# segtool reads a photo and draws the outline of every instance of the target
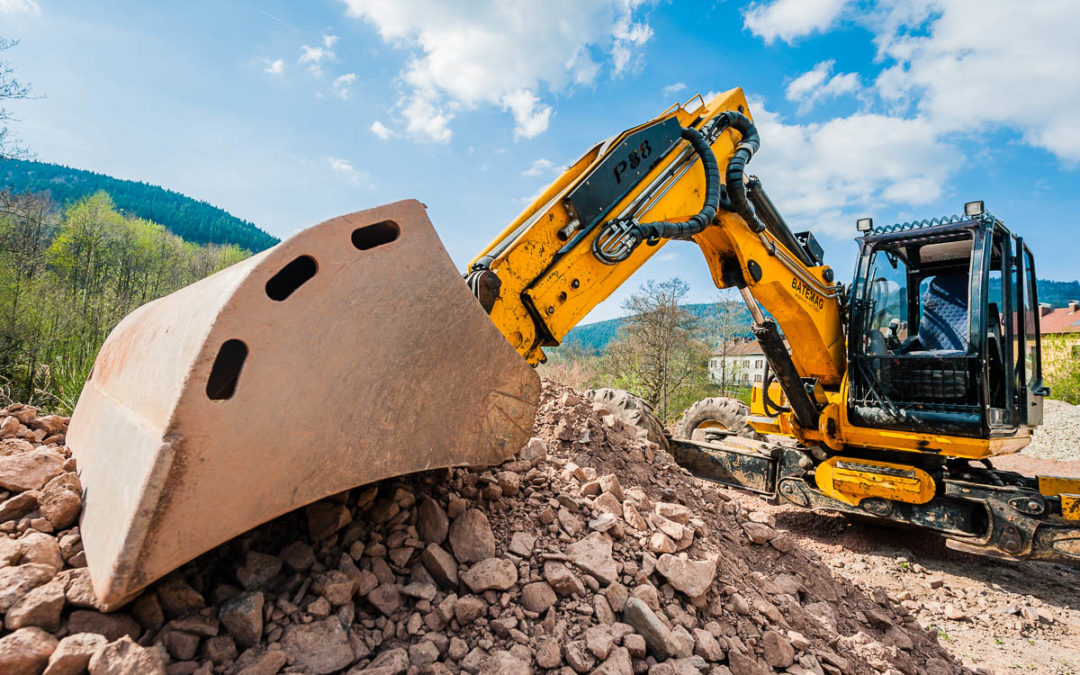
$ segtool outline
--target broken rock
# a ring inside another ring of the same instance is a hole
[[[55,638],[39,628],[28,627],[19,629],[0,639],[0,671],[8,675],[36,675],[44,669],[51,655],[57,646],[57,642]]]
[[[316,675],[323,675],[345,668],[353,661],[354,656],[347,637],[337,617],[331,617],[326,619],[310,623],[290,626],[286,631],[282,640],[282,647],[288,657],[289,662]]]
[[[63,472],[64,456],[52,450],[38,449],[29,451],[0,457],[0,488],[17,492],[40,489],[51,479]]]
[[[107,645],[92,655],[89,662],[89,675],[126,675],[132,673],[137,673],[149,675],[164,675],[165,669],[160,653],[157,649],[147,649],[133,642],[129,637],[125,636]]]
[[[43,675],[78,675],[85,672],[92,656],[107,645],[107,640],[101,635],[90,633],[78,633],[63,638],[58,644],[50,657]]]
[[[669,554],[661,555],[657,563],[657,571],[664,576],[673,587],[691,598],[696,598],[705,594],[711,586],[716,570],[717,562],[715,558],[699,561],[689,560],[684,552],[677,557]]]
[[[493,557],[495,553],[495,545],[493,532],[485,514],[477,509],[468,509],[449,526],[449,537],[452,550],[456,559],[461,563],[478,562]]]
[[[506,591],[517,583],[518,577],[517,566],[512,562],[504,558],[489,558],[474,565],[461,575],[461,579],[474,592],[481,592],[491,589]]]
[[[598,532],[595,532],[571,545],[566,549],[573,563],[578,567],[595,578],[606,586],[618,580],[618,571],[612,555],[613,542],[609,538]]]

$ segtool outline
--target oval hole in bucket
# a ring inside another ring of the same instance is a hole
[[[351,241],[358,250],[368,250],[391,242],[397,239],[400,234],[400,228],[395,222],[387,220],[355,229],[351,235]]]
[[[318,268],[315,259],[307,255],[301,255],[287,264],[277,273],[267,281],[265,288],[268,297],[276,301],[283,301],[301,286],[315,276]]]
[[[216,357],[207,382],[206,391],[208,398],[215,401],[229,400],[235,392],[237,382],[248,354],[248,349],[245,343],[237,339],[230,339],[222,344]]]

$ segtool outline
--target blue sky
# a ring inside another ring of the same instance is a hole
[[[155,3],[142,1],[0,0],[0,36],[22,40],[4,55],[43,98],[17,103],[15,132],[39,159],[162,185],[214,203],[282,238],[329,217],[407,197],[423,201],[454,260],[462,266],[566,166],[594,142],[649,119],[674,102],[736,86],[744,87],[762,134],[762,150],[750,165],[795,229],[814,229],[841,279],[851,278],[855,217],[870,215],[879,223],[956,213],[970,199],[985,199],[989,208],[1031,243],[1043,278],[1076,280],[1080,167],[1080,4],[1072,0],[897,0],[887,3],[847,0],[760,0],[756,2],[652,2],[645,0],[504,0],[445,2],[433,0],[355,0]],[[622,300],[642,282],[679,276],[691,284],[693,302],[717,298],[696,246],[673,242],[588,319],[617,317]]]

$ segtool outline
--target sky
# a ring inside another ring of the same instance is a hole
[[[39,97],[9,105],[20,121],[12,129],[37,159],[163,186],[215,204],[283,239],[326,218],[405,198],[422,200],[452,258],[461,267],[588,147],[692,97],[742,86],[763,140],[751,167],[794,230],[813,230],[842,281],[853,274],[855,219],[868,215],[880,224],[959,213],[965,201],[978,199],[1032,246],[1041,278],[1077,280],[1080,190],[1080,3],[1073,0],[772,0],[707,2],[644,0],[340,0],[158,3],[141,0],[0,0],[0,36],[21,41],[2,55]],[[585,321],[619,317],[625,298],[646,281],[680,277],[692,286],[687,302],[708,302],[718,298],[699,250],[691,243],[673,241]]]

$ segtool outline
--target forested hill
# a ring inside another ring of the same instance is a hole
[[[233,244],[252,252],[259,252],[280,241],[254,225],[210,204],[161,187],[136,181],[123,180],[92,172],[44,162],[8,159],[0,161],[0,189],[10,189],[14,192],[49,192],[53,200],[63,206],[99,191],[107,192],[120,212],[160,224],[186,241],[199,244]]]
[[[625,323],[624,317],[576,326],[565,337],[560,348],[571,350],[580,350],[586,353],[595,355],[603,352],[609,343],[615,340],[618,331]],[[1039,301],[1057,307],[1066,307],[1069,301],[1080,300],[1080,281],[1058,281],[1039,279],[1038,284]],[[715,303],[683,304],[682,308],[701,321],[703,331],[707,332],[720,316],[719,306]],[[740,307],[738,312],[732,315],[732,326],[737,337],[751,337],[749,314]]]

